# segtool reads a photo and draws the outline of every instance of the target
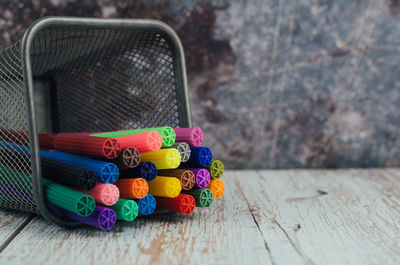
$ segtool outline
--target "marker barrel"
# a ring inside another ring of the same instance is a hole
[[[138,166],[140,162],[140,154],[138,150],[136,148],[132,147],[126,147],[128,148],[123,148],[118,158],[111,160],[107,160],[110,162],[116,164],[119,168],[121,170],[125,169],[134,168]]]
[[[181,163],[185,162],[189,160],[191,154],[191,150],[189,145],[185,142],[176,142],[170,147],[177,149],[180,154],[181,158]]]
[[[18,168],[20,172],[26,173],[29,174],[31,173],[30,162],[30,156],[28,153],[16,151],[17,150],[13,149],[3,148],[0,144],[0,156],[2,159],[2,163],[6,166],[10,167],[11,168]]]
[[[40,148],[53,149],[55,148],[54,143],[55,139],[57,136],[57,134],[45,133],[39,133],[38,136]]]
[[[148,183],[149,187],[149,193],[154,196],[166,197],[170,197],[173,198],[178,196],[181,191],[182,190],[180,181],[176,178],[172,177],[157,176],[154,180]]]
[[[207,188],[211,190],[213,194],[213,197],[217,199],[222,197],[224,193],[225,189],[225,185],[223,181],[219,179],[212,179],[208,185]]]
[[[131,169],[123,170],[120,171],[120,177],[123,178],[137,178],[139,177],[144,179],[147,181],[151,181],[155,179],[157,175],[157,168],[154,164],[153,162],[147,161],[146,162],[142,162],[136,167]]]
[[[41,154],[42,156],[69,164],[73,165],[93,171],[96,175],[99,180],[106,183],[114,183],[118,179],[119,175],[119,169],[115,164],[107,162],[100,161],[93,159],[83,157],[58,151],[51,151],[46,153]]]
[[[3,182],[1,179],[0,184],[0,199],[5,199],[11,201],[20,202],[24,202],[28,201],[33,203],[34,201],[32,195],[27,193],[27,192],[17,186],[5,183],[1,183]]]
[[[92,214],[95,207],[95,201],[91,196],[64,186],[53,182],[42,177],[42,183],[45,188],[45,191],[47,200],[57,206],[81,216],[88,216]]]
[[[56,150],[80,154],[90,155],[112,159],[117,158],[121,151],[121,147],[119,141],[112,138],[96,137],[64,133],[61,133],[56,136],[54,140],[54,147]]]
[[[147,132],[129,135],[125,136],[117,137],[113,138],[116,139],[120,142],[121,148],[131,147],[135,147],[140,153],[149,152],[155,151],[160,149],[162,145],[162,140],[161,136],[158,132],[154,131],[151,131]]]
[[[204,140],[204,134],[201,128],[195,127],[193,128],[174,128],[174,130],[176,134],[176,142],[184,142],[188,143],[191,147],[199,147],[203,144]]]
[[[157,207],[157,209],[166,210],[173,212],[182,213],[187,215],[191,213],[192,213],[195,208],[195,200],[192,196],[185,194],[179,194],[177,197],[173,198],[160,197],[156,197]]]
[[[11,129],[0,129],[0,139],[5,139],[10,142],[13,142],[19,144],[25,144],[29,143],[29,134],[26,132],[13,130]]]
[[[207,188],[203,188],[205,189],[197,189],[186,191],[181,191],[185,194],[191,195],[195,200],[196,206],[197,207],[202,207],[206,208],[211,206],[213,201],[213,195],[211,190]]]
[[[124,199],[120,199],[113,205],[108,207],[110,208],[115,212],[117,220],[129,221],[133,221],[138,215],[138,207],[137,203],[133,200]]]
[[[141,161],[150,161],[154,163],[158,169],[172,169],[176,168],[180,165],[181,159],[179,152],[176,149],[172,148],[168,148],[166,149],[162,149],[157,151],[144,153],[141,154]]]
[[[97,182],[97,178],[95,173],[89,170],[79,167],[54,160],[42,157],[41,159],[42,173],[43,177],[60,184],[81,189],[88,190],[94,188]]]
[[[84,217],[78,215],[74,213],[60,208],[54,205],[49,204],[50,209],[51,209],[57,214],[85,224],[104,230],[109,230],[115,225],[116,221],[116,216],[115,212],[111,209],[101,206],[96,206],[93,212],[90,216]]]
[[[216,179],[220,178],[223,175],[224,171],[224,166],[222,162],[223,161],[217,160],[211,160],[211,163],[206,167],[210,174],[211,178]]]
[[[86,194],[91,196],[94,198],[95,202],[109,206],[114,204],[118,201],[120,194],[119,190],[117,186],[112,184],[98,182],[96,185],[93,189],[89,190],[77,190],[79,191]]]
[[[181,183],[181,188],[184,190],[189,190],[193,188],[195,184],[195,177],[194,173],[190,170],[182,169],[173,169],[169,170],[160,170],[158,175],[163,176],[174,177],[179,179]]]
[[[212,157],[212,153],[210,149],[206,147],[191,147],[191,155],[188,161],[184,163],[181,164],[182,167],[194,167],[192,168],[199,167],[206,167],[211,163]]]
[[[118,188],[120,192],[120,196],[121,198],[132,199],[139,199],[144,198],[147,194],[149,190],[149,187],[147,182],[142,178],[133,178],[131,179],[119,179],[115,184]]]
[[[13,168],[3,164],[0,164],[0,181],[3,183],[13,186],[13,187],[17,185],[19,189],[20,188],[30,191],[32,190],[32,179],[30,174],[26,174],[19,171]]]
[[[138,206],[138,213],[141,215],[149,215],[153,213],[155,211],[156,207],[156,202],[155,198],[151,194],[147,194],[144,198],[134,200],[137,202]]]
[[[112,138],[124,136],[141,133],[152,131],[156,131],[157,132],[161,135],[162,139],[162,147],[167,147],[172,145],[175,141],[175,137],[176,135],[174,131],[171,127],[167,126],[163,127],[147,128],[142,129],[124,130],[111,132],[97,133],[91,134],[91,136],[109,137]]]
[[[192,171],[195,176],[195,187],[201,188],[205,188],[210,182],[210,176],[209,172],[205,169],[201,168],[189,168],[188,170]]]
[[[29,154],[30,152],[30,148],[27,146],[22,145],[11,142],[4,141],[0,141],[0,148],[6,149],[10,151],[16,151],[25,153]]]

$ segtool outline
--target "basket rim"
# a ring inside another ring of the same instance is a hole
[[[186,72],[185,59],[182,45],[179,38],[174,30],[168,25],[162,21],[151,19],[104,18],[99,18],[52,16],[48,16],[34,21],[28,28],[24,34],[21,43],[21,53],[24,81],[27,109],[27,115],[29,127],[31,157],[33,197],[42,216],[51,222],[67,227],[74,227],[83,226],[80,223],[63,219],[52,212],[45,203],[45,197],[41,177],[40,151],[38,138],[37,119],[35,112],[34,97],[34,90],[30,52],[33,41],[37,33],[46,28],[51,27],[62,27],[81,26],[97,28],[137,30],[156,30],[162,32],[164,37],[168,39],[172,44],[170,48],[175,50],[176,60],[174,60],[174,65],[182,74],[175,77],[177,82],[182,86],[182,95],[179,95],[185,104],[179,111],[185,125],[189,127],[192,125]]]

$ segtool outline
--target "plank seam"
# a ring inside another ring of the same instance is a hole
[[[33,214],[31,214],[19,225],[18,226],[11,234],[3,243],[0,247],[0,253],[5,249],[18,234],[27,226],[29,222],[31,222],[35,215]]]
[[[249,211],[256,226],[263,240],[266,251],[267,250],[270,260],[273,265],[277,265],[273,257],[270,249],[263,233],[255,217],[247,199],[244,195],[244,193],[241,186],[239,184],[238,187],[248,207]],[[236,174],[235,175],[236,177]]]
[[[283,232],[295,250],[303,260],[306,264],[311,265],[316,265],[316,263],[303,252],[300,247],[297,246],[290,237],[288,233],[287,232],[276,219],[277,218],[273,218],[274,223],[278,224],[277,225]],[[300,227],[294,232],[296,233],[300,229]]]

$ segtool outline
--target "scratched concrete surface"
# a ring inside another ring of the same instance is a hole
[[[47,0],[43,1],[0,1],[0,47],[4,48],[21,36],[30,23],[41,16],[52,15],[111,17],[139,17],[161,19],[176,29],[184,45],[187,61],[194,124],[205,129],[207,146],[212,147],[214,155],[225,162],[228,168],[292,168],[315,167],[377,167],[400,166],[400,0],[326,0],[314,1],[310,0],[292,1],[288,0],[230,1],[166,1],[100,0],[96,1],[74,0]]]

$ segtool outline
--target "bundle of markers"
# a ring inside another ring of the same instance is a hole
[[[79,133],[39,134],[42,178],[46,198],[50,209],[60,216],[105,230],[111,229],[117,220],[132,221],[139,215],[150,215],[156,210],[165,210],[190,215],[196,207],[209,208],[215,199],[220,198],[224,193],[224,182],[220,179],[224,171],[222,161],[213,159],[211,150],[203,145],[203,131],[199,128],[172,128],[167,126],[163,127],[107,132]],[[9,200],[34,200],[21,189],[21,185],[27,190],[32,190],[29,172],[19,172],[13,166],[13,162],[6,165],[0,163],[0,196],[5,196]],[[16,156],[20,153],[29,153],[29,147],[0,140],[0,152],[6,152],[8,156]],[[19,159],[7,159],[11,162]]]

